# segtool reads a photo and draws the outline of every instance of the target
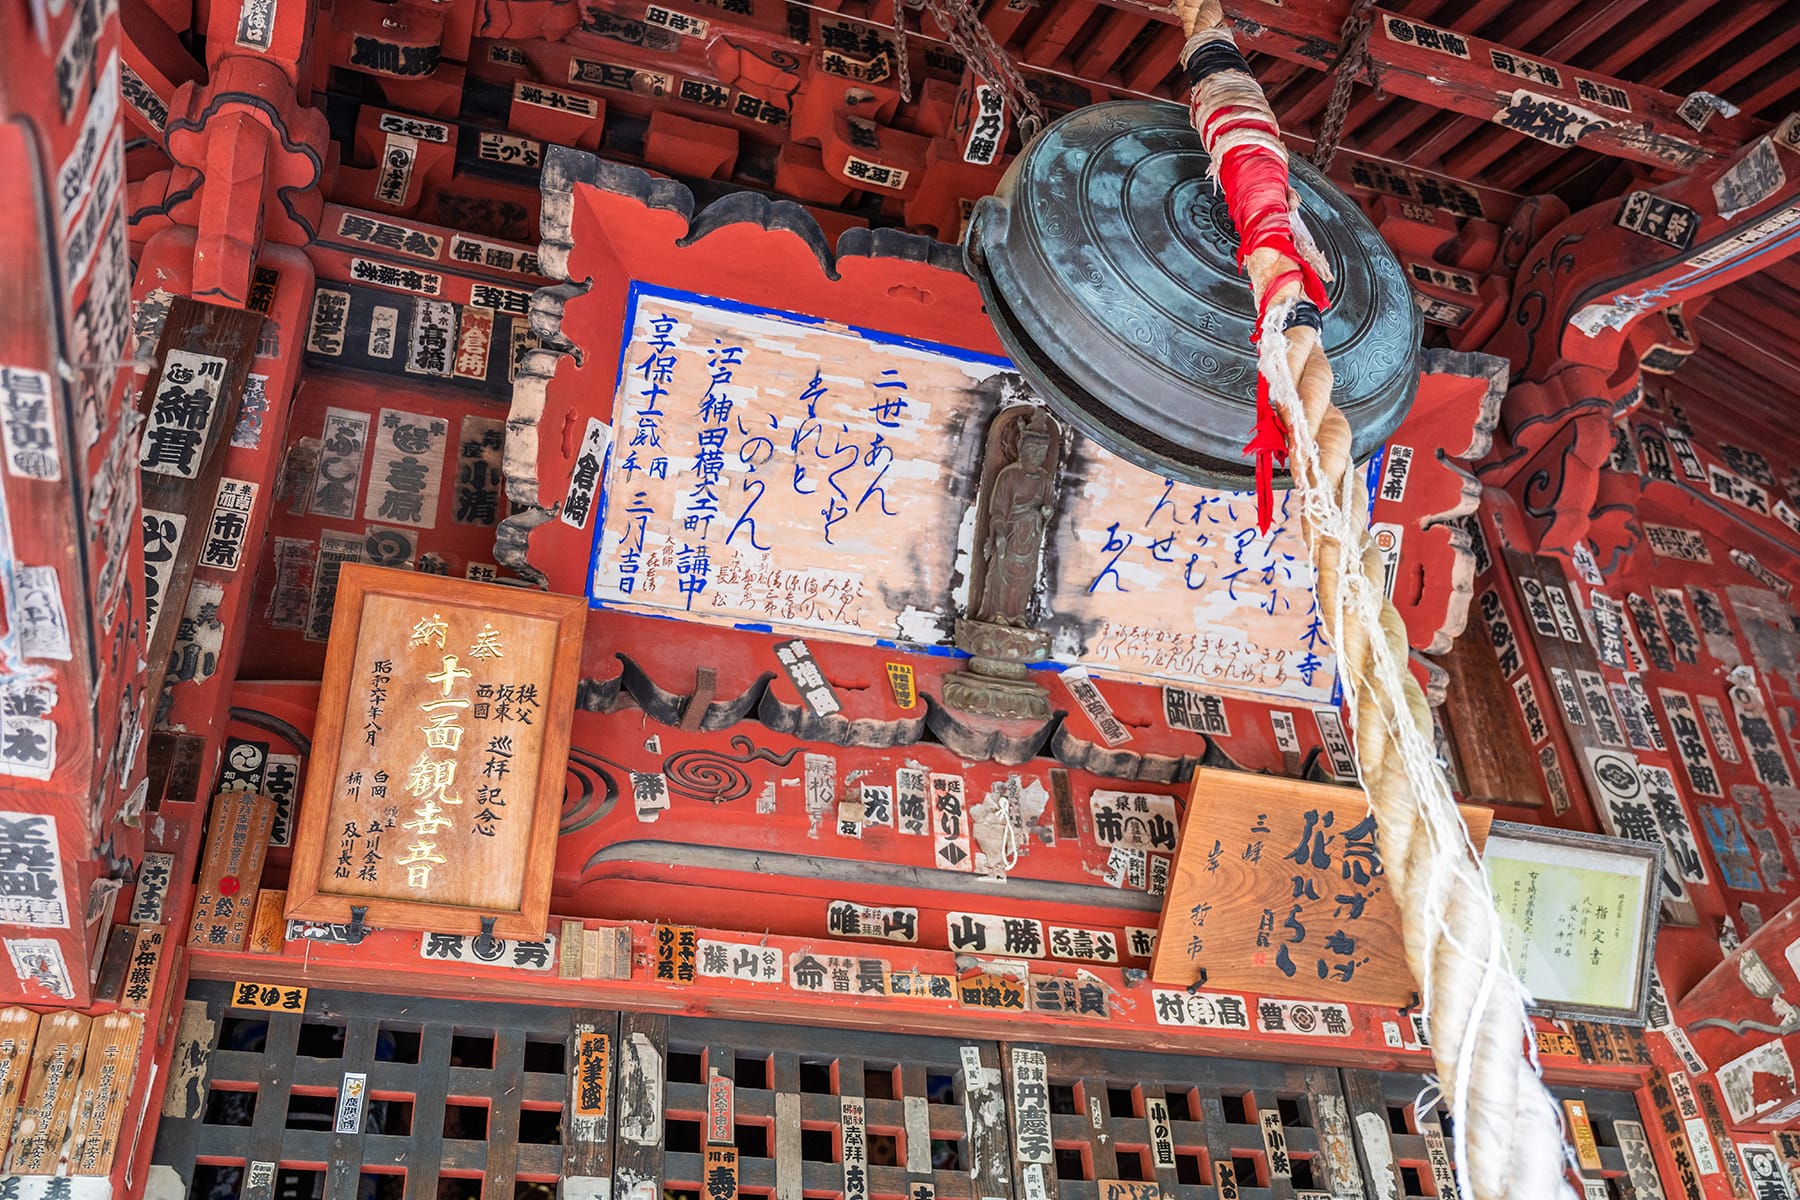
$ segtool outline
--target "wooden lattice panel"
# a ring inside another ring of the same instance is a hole
[[[1439,1106],[1418,1113],[1419,1076],[1308,1065],[577,1009],[314,991],[297,1000],[305,1011],[232,1007],[233,984],[196,981],[190,989],[154,1161],[174,1168],[193,1200],[232,1193],[248,1200],[786,1200],[1129,1200],[1214,1200],[1224,1172],[1241,1200],[1300,1200],[1359,1194],[1419,1200],[1450,1196],[1454,1132]],[[1625,1092],[1558,1090],[1559,1097],[1584,1103],[1599,1166],[1585,1173],[1616,1197],[1631,1195],[1624,1143],[1644,1136],[1633,1096]],[[728,1188],[716,1173],[724,1161],[734,1173]]]
[[[1454,1131],[1441,1103],[1430,1105],[1422,1117],[1415,1104],[1424,1084],[1417,1076],[1352,1070],[1341,1072],[1353,1119],[1360,1126],[1378,1121],[1387,1127],[1391,1159],[1384,1167],[1399,1179],[1396,1200],[1420,1200],[1456,1194],[1434,1180],[1434,1140],[1441,1134],[1444,1144],[1444,1166],[1453,1161]],[[1632,1093],[1593,1089],[1556,1087],[1551,1090],[1558,1100],[1584,1103],[1601,1163],[1599,1170],[1583,1170],[1583,1179],[1603,1182],[1610,1197],[1635,1196],[1614,1121],[1643,1122]],[[1367,1147],[1363,1147],[1365,1170],[1375,1175]]]
[[[970,1133],[966,1107],[971,1095],[963,1055],[973,1052],[985,1072],[998,1069],[999,1049],[992,1043],[675,1018],[668,1021],[664,1186],[678,1195],[702,1191],[702,1157],[707,1136],[708,1080],[713,1070],[732,1080],[735,1104],[734,1141],[739,1153],[740,1187],[743,1195],[845,1196],[845,1104],[863,1103],[867,1195],[900,1196],[927,1182],[941,1198],[1005,1195],[1006,1182],[992,1167],[1004,1150],[1007,1127],[1004,1098],[994,1114],[998,1124]],[[979,1112],[983,1088],[976,1087],[975,1105]],[[988,1094],[1003,1096],[996,1082]]]
[[[172,1079],[170,1111],[161,1124],[154,1161],[175,1165],[187,1176],[192,1197],[235,1193],[248,1200],[514,1200],[516,1184],[541,1182],[548,1197],[562,1171],[561,1125],[568,1092],[566,1062],[569,1010],[345,993],[312,992],[303,1014],[230,1008],[230,984],[198,981],[190,986],[188,1003],[205,1011],[184,1021],[176,1064],[200,1063],[199,1074]],[[346,1074],[366,1076],[366,1099],[353,1132],[335,1133]]]

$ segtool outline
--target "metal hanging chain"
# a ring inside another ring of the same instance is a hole
[[[894,0],[894,18],[900,64],[899,75],[903,93],[910,92],[910,74],[906,64],[904,11],[906,7],[924,7],[945,31],[950,44],[979,75],[1000,87],[1014,107],[1022,141],[1029,142],[1046,123],[1046,117],[1038,98],[1028,87],[1008,54],[996,41],[969,0]]]
[[[1358,75],[1367,69],[1379,95],[1379,88],[1368,53],[1368,41],[1371,29],[1374,0],[1356,0],[1341,27],[1339,49],[1333,67],[1332,91],[1323,116],[1310,161],[1323,172],[1328,169],[1336,155],[1354,84]]]
[[[908,52],[908,36],[905,12],[906,6],[903,0],[893,0],[892,10],[897,81],[903,103],[910,103],[913,99],[910,71],[910,56]]]

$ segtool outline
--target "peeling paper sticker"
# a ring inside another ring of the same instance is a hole
[[[55,819],[52,815],[20,812],[0,812],[0,845],[7,852],[0,864],[0,924],[52,928],[69,928],[69,913]],[[34,944],[28,941],[19,943],[28,947]]]
[[[360,1132],[367,1093],[367,1073],[347,1073],[343,1076],[334,1125],[334,1132],[338,1134],[354,1134]]]
[[[1640,1200],[1667,1200],[1661,1184],[1653,1152],[1641,1122],[1618,1119],[1613,1122],[1614,1136],[1625,1162],[1627,1172],[1632,1186],[1638,1193]]]
[[[633,1032],[624,1044],[619,1079],[618,1115],[620,1132],[626,1140],[640,1146],[653,1147],[661,1145],[663,1122],[663,1069],[662,1058],[656,1047],[643,1032]]]
[[[843,1178],[843,1200],[868,1200],[869,1193],[865,1106],[862,1099],[845,1096],[840,1098],[840,1137]]]
[[[22,650],[26,658],[68,661],[72,658],[71,638],[57,570],[54,566],[20,566],[13,571],[15,596],[8,615],[16,622]]]
[[[1296,754],[1301,753],[1301,747],[1294,718],[1291,712],[1273,709],[1269,714],[1272,729],[1279,749],[1285,754],[1291,753]]]
[[[918,909],[909,907],[894,907],[859,904],[853,901],[839,900],[830,902],[827,911],[827,929],[833,936],[853,938],[875,937],[908,944],[917,942]]]
[[[1697,90],[1686,97],[1677,110],[1677,114],[1684,122],[1697,131],[1703,131],[1715,114],[1728,119],[1737,115],[1741,111],[1738,106],[1709,91]]]
[[[73,1000],[75,994],[60,944],[52,939],[27,938],[23,939],[5,939],[5,945],[15,973],[21,985],[38,986],[61,1000]]]
[[[1117,718],[1085,666],[1077,665],[1066,668],[1061,675],[1062,681],[1072,697],[1088,716],[1108,747],[1117,747],[1132,740],[1132,734]]]
[[[1795,1095],[1795,1072],[1784,1043],[1777,1037],[1754,1048],[1720,1067],[1716,1077],[1727,1108],[1735,1124],[1749,1124]],[[1769,1080],[1758,1087],[1758,1076],[1767,1076]]]
[[[55,482],[62,478],[61,459],[56,433],[50,378],[46,373],[24,367],[2,366],[0,370],[0,445],[4,452],[4,463],[7,474],[28,479]]]
[[[1382,1113],[1363,1112],[1356,1115],[1355,1121],[1359,1144],[1376,1190],[1375,1200],[1398,1200],[1398,1180],[1388,1126]]]
[[[984,1173],[998,1184],[1005,1184],[1010,1178],[1010,1145],[1005,1135],[1007,1111],[1006,1101],[1000,1087],[1001,1071],[981,1066],[978,1047],[963,1046],[961,1052],[965,1075],[965,1116],[968,1140],[971,1148],[971,1178],[980,1178]]]
[[[1772,1146],[1765,1144],[1740,1144],[1738,1150],[1757,1200],[1792,1200],[1793,1194],[1788,1185],[1782,1161]]]
[[[1536,93],[1526,89],[1515,89],[1506,107],[1498,111],[1492,119],[1503,127],[1552,145],[1567,148],[1578,145],[1582,137],[1593,130],[1609,126],[1611,122],[1586,109],[1568,103],[1561,99]]]
[[[610,455],[611,427],[596,418],[589,418],[560,513],[561,522],[579,529],[585,527]]]
[[[1770,137],[1764,136],[1756,141],[1751,150],[1713,184],[1712,192],[1720,217],[1729,219],[1763,202],[1786,184],[1787,176]]]
[[[666,776],[659,772],[635,772],[631,773],[633,795],[637,819],[641,822],[654,823],[660,816],[661,812],[669,808],[671,803]]]
[[[1047,1075],[1047,1057],[1043,1051],[1018,1047],[1011,1049],[1013,1069],[1013,1096],[1016,1154],[1021,1163],[1046,1165],[1052,1162],[1052,1136]]]
[[[1361,1180],[1351,1139],[1350,1123],[1345,1102],[1342,1097],[1333,1095],[1313,1096],[1313,1106],[1321,1156],[1327,1164],[1329,1180],[1341,1196],[1353,1196],[1358,1200],[1362,1198]]]

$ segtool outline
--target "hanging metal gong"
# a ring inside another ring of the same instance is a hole
[[[1052,124],[1015,159],[994,195],[977,202],[967,234],[964,254],[999,334],[1018,367],[1054,411],[1111,451],[1158,474],[1210,487],[1237,491],[1253,485],[1253,463],[1241,452],[1254,427],[1257,380],[1252,292],[1236,262],[1238,239],[1222,193],[1208,176],[1210,160],[1181,105],[1123,100],[1084,108]],[[1289,167],[1308,227],[1333,271],[1322,336],[1335,376],[1333,398],[1351,423],[1355,458],[1368,458],[1403,419],[1417,389],[1421,320],[1401,265],[1359,208],[1307,162],[1295,157]]]

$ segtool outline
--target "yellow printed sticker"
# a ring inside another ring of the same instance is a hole
[[[240,981],[234,982],[230,1003],[230,1007],[280,1012],[304,1012],[309,988],[289,987]]]
[[[918,700],[913,668],[910,664],[891,662],[887,662],[886,669],[896,704],[903,709],[910,710],[916,707]]]

